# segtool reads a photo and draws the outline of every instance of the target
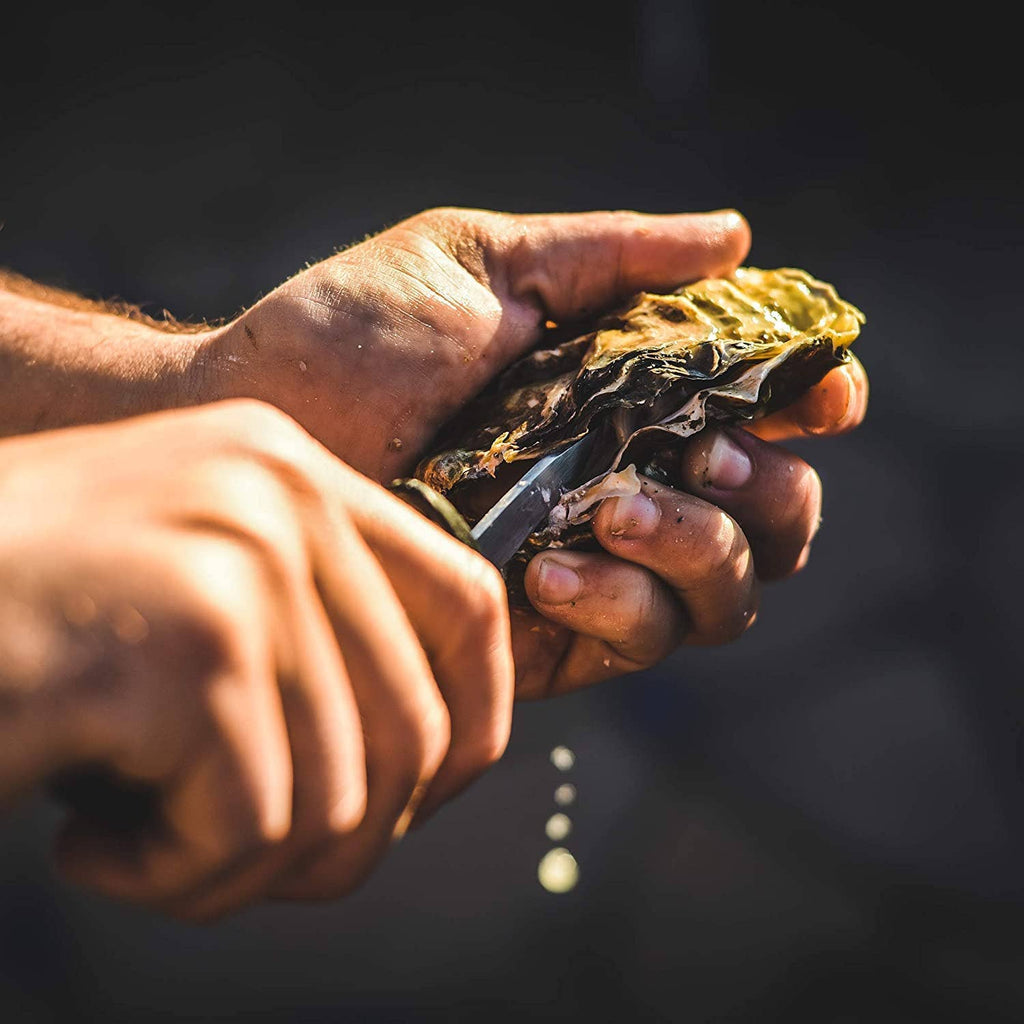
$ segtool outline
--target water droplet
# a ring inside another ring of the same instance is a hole
[[[579,870],[576,860],[568,850],[558,847],[547,852],[538,865],[538,879],[543,888],[552,893],[564,893],[570,891],[576,886],[579,876]]]
[[[557,842],[564,840],[569,834],[572,828],[571,819],[565,814],[558,812],[551,816],[546,823],[545,828],[545,833],[550,840]]]
[[[575,756],[572,750],[564,746],[557,746],[550,752],[550,759],[552,764],[561,771],[568,771],[575,765]]]
[[[559,786],[554,793],[554,800],[557,805],[562,807],[571,805],[575,801],[577,793],[576,787],[571,784],[566,783]]]

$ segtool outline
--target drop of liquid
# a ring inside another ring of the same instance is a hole
[[[577,792],[575,786],[567,783],[558,786],[554,793],[554,800],[557,805],[563,807],[571,805],[576,799]]]
[[[545,824],[545,833],[550,840],[557,842],[564,840],[569,834],[572,828],[571,818],[564,814],[559,812],[552,815]]]
[[[553,893],[564,893],[570,891],[576,886],[579,876],[579,869],[575,859],[569,851],[561,847],[557,847],[547,852],[541,860],[538,867],[538,879],[544,889]]]
[[[568,771],[573,768],[575,761],[575,756],[572,750],[564,746],[557,746],[551,751],[550,756],[551,763],[560,771]]]

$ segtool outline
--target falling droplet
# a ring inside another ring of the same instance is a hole
[[[577,792],[575,786],[567,783],[559,786],[554,793],[554,800],[557,805],[563,807],[571,805],[576,799]]]
[[[561,771],[569,771],[575,765],[575,756],[571,749],[564,746],[557,746],[550,752],[550,759],[552,764]]]
[[[552,893],[564,893],[570,891],[576,886],[579,876],[579,870],[576,860],[568,850],[559,847],[548,851],[541,860],[538,867],[538,879],[543,888]]]
[[[564,840],[569,834],[572,828],[571,818],[564,814],[559,812],[552,815],[545,824],[545,833],[550,840],[557,842]]]

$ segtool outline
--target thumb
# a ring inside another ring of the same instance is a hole
[[[499,258],[494,261],[512,298],[528,301],[545,317],[557,321],[579,319],[606,308],[640,290],[669,290],[705,276],[720,276],[732,272],[747,255],[750,245],[750,228],[738,211],[724,210],[707,213],[656,215],[625,211],[570,214],[507,216],[495,242]]]

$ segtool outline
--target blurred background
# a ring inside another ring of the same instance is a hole
[[[737,206],[753,225],[753,266],[805,266],[868,314],[857,349],[873,380],[869,419],[854,435],[792,446],[819,469],[825,488],[824,523],[806,571],[767,590],[757,627],[730,648],[682,652],[656,670],[545,704],[520,705],[508,754],[488,775],[397,848],[364,889],[334,906],[258,908],[209,928],[188,927],[105,902],[57,882],[47,859],[57,811],[41,800],[0,821],[0,1021],[411,1022],[458,1021],[999,1022],[1024,1020],[1024,807],[1019,587],[1024,565],[1024,405],[1020,393],[1021,92],[1016,40],[993,5],[904,17],[899,5],[636,0],[612,5],[541,3],[408,5],[199,5],[27,5],[3,15],[0,123],[0,265],[96,297],[120,297],[184,319],[230,317],[305,264],[438,203],[525,212],[623,208],[668,212]],[[580,863],[580,885],[556,896],[536,882],[554,787],[568,780],[578,788],[568,846]],[[547,757],[557,743],[575,750],[576,766],[560,773]]]

